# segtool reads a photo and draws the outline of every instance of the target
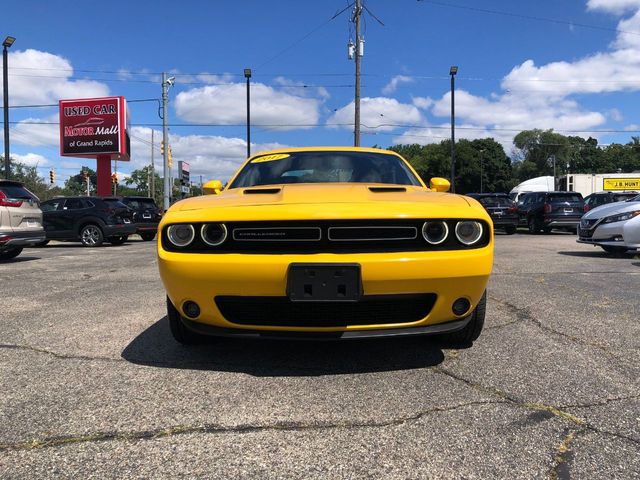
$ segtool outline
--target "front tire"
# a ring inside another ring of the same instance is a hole
[[[448,344],[459,345],[470,345],[480,336],[484,323],[486,311],[486,291],[485,291],[476,307],[470,315],[471,318],[469,322],[463,329],[453,332],[441,335],[439,338]]]
[[[18,248],[13,248],[13,249],[0,252],[0,261],[3,261],[12,259],[16,257],[22,252],[23,248],[21,247],[16,247]]]
[[[86,247],[97,247],[101,245],[104,240],[104,236],[101,229],[97,225],[93,224],[89,224],[84,226],[83,226],[80,232],[80,239],[82,243]]]
[[[156,233],[154,232],[147,232],[145,233],[141,233],[139,234],[143,241],[150,241],[154,239],[156,235]]]
[[[505,229],[505,233],[508,235],[512,235],[516,233],[516,227],[511,225],[512,226],[506,226]]]
[[[127,235],[120,235],[122,236],[117,236],[109,237],[108,240],[112,245],[121,245],[125,243],[127,241],[128,237]]]
[[[623,254],[627,252],[627,249],[624,247],[611,246],[605,245],[601,245],[601,248],[606,252],[610,254]]]
[[[166,303],[167,301],[167,316],[171,333],[174,339],[179,343],[185,345],[191,345],[199,343],[202,339],[202,337],[188,329],[183,322],[180,314],[167,296]]]

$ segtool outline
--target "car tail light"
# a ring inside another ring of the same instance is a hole
[[[24,201],[20,200],[14,199],[9,199],[4,192],[0,191],[0,206],[7,207],[20,207]]]
[[[544,213],[550,213],[552,210],[551,204],[545,203],[543,208]]]
[[[517,206],[515,205],[513,205],[509,207],[508,206],[507,213],[516,213],[517,211]]]
[[[587,204],[585,204],[584,207],[584,211],[585,213],[589,211],[590,210],[590,206]]]

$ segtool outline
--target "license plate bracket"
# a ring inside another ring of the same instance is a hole
[[[292,302],[357,302],[362,295],[363,290],[361,276],[361,264],[349,263],[340,264],[334,263],[293,263],[289,265],[287,276],[287,295]]]

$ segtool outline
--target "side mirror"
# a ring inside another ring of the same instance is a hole
[[[203,190],[204,194],[210,195],[211,194],[219,194],[223,188],[222,184],[220,180],[213,180],[206,182],[203,186]]]
[[[444,178],[438,177],[433,177],[429,183],[430,189],[437,192],[445,192],[449,191],[450,187],[450,182]]]

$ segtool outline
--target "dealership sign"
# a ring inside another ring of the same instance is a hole
[[[60,155],[93,158],[99,155],[109,155],[111,159],[128,161],[130,157],[130,141],[128,131],[128,112],[125,97],[113,97],[70,100],[59,100],[60,136]]]

